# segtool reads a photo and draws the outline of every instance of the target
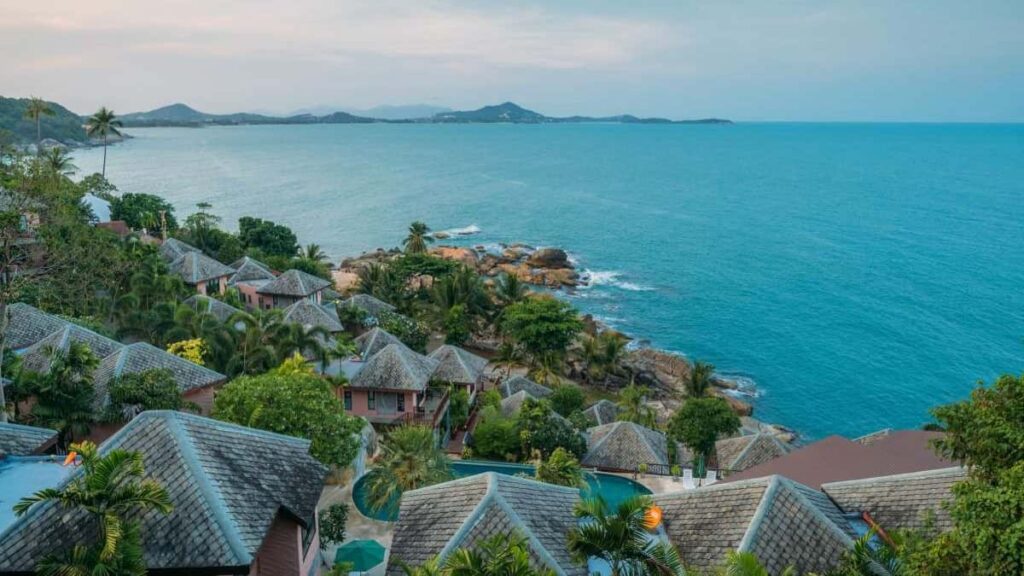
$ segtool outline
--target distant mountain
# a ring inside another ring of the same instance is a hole
[[[149,111],[126,114],[120,117],[124,125],[128,127],[228,125],[265,124],[372,123],[375,119],[356,116],[343,112],[335,112],[321,117],[310,114],[301,114],[285,117],[281,117],[251,113],[211,114],[202,112],[181,103],[177,103]]]
[[[30,101],[26,98],[7,98],[0,96],[0,144],[9,139],[20,144],[35,143],[37,135],[35,121],[23,117]],[[42,116],[40,125],[43,139],[53,139],[68,144],[84,143],[87,139],[83,126],[84,122],[82,117],[54,102],[48,102],[49,107],[55,114],[51,116]],[[4,133],[9,133],[5,138]]]
[[[419,104],[412,105],[383,105],[364,110],[348,109],[348,112],[362,116],[373,118],[389,120],[409,120],[429,118],[435,115],[452,111],[452,109],[447,107]]]
[[[487,106],[471,111],[456,111],[439,113],[432,117],[432,122],[471,123],[540,123],[552,121],[551,119],[539,113],[523,108],[512,102],[507,102],[497,105]]]

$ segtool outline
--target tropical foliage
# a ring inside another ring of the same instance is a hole
[[[649,388],[632,383],[620,391],[618,405],[619,409],[618,420],[632,422],[650,428],[654,428],[656,424],[656,418],[653,410],[647,403],[647,398],[650,392]]]
[[[368,503],[375,510],[396,511],[399,500],[404,492],[446,481],[453,477],[447,456],[438,446],[433,430],[427,426],[407,425],[392,429],[381,442],[380,455],[377,459],[374,468],[366,475],[366,483]]]
[[[714,451],[717,439],[733,434],[739,430],[741,424],[738,416],[724,399],[716,397],[689,398],[673,415],[668,424],[668,436],[686,446],[695,454],[707,460]]]
[[[343,543],[346,537],[346,527],[349,509],[346,504],[333,504],[319,514],[319,535],[322,548],[332,543]]]
[[[546,460],[541,460],[537,463],[535,476],[538,480],[552,484],[581,488],[586,486],[582,469],[578,459],[563,447],[557,447]]]
[[[184,400],[178,385],[172,373],[168,370],[149,370],[141,372],[122,375],[111,382],[108,387],[109,402],[104,411],[101,419],[108,422],[127,422],[142,412],[148,410],[178,410],[187,409],[196,410],[196,406]]]
[[[685,574],[682,562],[675,548],[649,535],[646,517],[648,510],[653,504],[649,496],[634,496],[623,501],[612,510],[602,498],[583,499],[576,505],[575,514],[579,522],[568,534],[568,546],[575,562],[585,565],[591,557],[601,559],[610,564],[612,576],[624,576],[638,574],[646,574],[666,576],[681,576]]]
[[[31,411],[31,420],[34,424],[58,430],[58,446],[66,449],[73,437],[87,434],[94,419],[95,391],[93,385],[93,373],[99,361],[85,344],[73,341],[66,351],[58,348],[48,347],[43,351],[49,359],[49,369],[37,378],[30,388],[36,399]]]

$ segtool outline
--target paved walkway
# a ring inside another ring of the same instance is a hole
[[[355,482],[348,482],[343,485],[328,485],[322,493],[317,507],[322,510],[336,503],[343,503],[348,505],[348,516],[346,526],[346,541],[366,539],[375,540],[383,546],[390,552],[394,527],[394,523],[384,522],[365,517],[358,509],[352,499],[352,488]],[[387,564],[387,555],[383,563],[369,571],[362,573],[366,576],[384,576]],[[324,557],[328,559],[328,563],[333,562],[334,555],[339,544],[332,544],[323,550]]]

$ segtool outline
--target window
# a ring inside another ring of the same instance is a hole
[[[367,393],[367,406],[369,410],[376,410],[376,399],[374,390]]]
[[[206,294],[216,294],[220,292],[220,279],[218,278],[207,280],[206,285]]]
[[[397,412],[405,412],[405,394],[397,394]]]
[[[344,408],[347,412],[352,410],[352,393],[348,390],[344,390]]]

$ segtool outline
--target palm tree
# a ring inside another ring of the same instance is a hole
[[[836,576],[909,576],[916,573],[906,561],[902,552],[906,549],[907,539],[907,533],[896,531],[887,534],[885,539],[878,538],[875,530],[872,530],[854,542],[854,547],[844,557],[839,567],[834,572]]]
[[[44,165],[56,175],[63,176],[70,176],[78,169],[73,160],[66,150],[60,147],[53,147],[44,154],[41,154],[44,161]]]
[[[82,473],[60,488],[46,488],[20,500],[14,507],[15,515],[22,516],[37,503],[51,501],[63,509],[78,508],[88,513],[98,528],[97,540],[91,547],[79,543],[61,555],[51,554],[41,561],[38,573],[46,575],[111,574],[143,576],[146,572],[137,521],[131,520],[151,511],[167,514],[172,511],[172,504],[166,491],[153,479],[144,478],[145,472],[141,453],[114,448],[101,456],[95,444],[84,442],[72,445],[71,449],[81,455]]]
[[[102,106],[98,111],[89,118],[86,124],[86,133],[91,138],[98,136],[102,138],[104,152],[101,176],[105,179],[105,169],[107,153],[107,147],[108,135],[120,136],[121,132],[117,129],[122,126],[122,122],[118,119],[113,111]]]
[[[418,254],[427,252],[427,244],[432,243],[435,239],[429,235],[430,229],[426,224],[420,221],[415,221],[410,225],[408,236],[404,239],[405,252],[411,254]]]
[[[687,392],[690,397],[699,397],[707,395],[711,385],[713,372],[715,368],[713,364],[700,361],[695,361],[690,377],[686,384],[686,388]]]
[[[494,291],[495,297],[499,304],[503,307],[520,301],[526,297],[528,290],[526,285],[515,275],[506,273],[499,277],[494,286]]]
[[[646,398],[649,392],[648,388],[642,386],[638,386],[633,382],[628,386],[623,388],[620,394],[618,405],[620,410],[618,419],[622,421],[629,421],[647,427],[654,427],[656,423],[656,419],[653,409],[646,404]]]
[[[238,348],[228,367],[228,374],[257,374],[265,372],[280,364],[276,344],[285,338],[287,327],[283,320],[282,312],[278,309],[256,310],[251,313],[243,312],[237,313],[228,320],[232,326],[240,323],[244,328],[238,340]]]
[[[42,154],[41,143],[41,116],[54,116],[55,112],[50,107],[46,101],[38,97],[31,97],[28,105],[25,110],[24,114],[24,118],[32,120],[36,123],[37,131],[37,154]]]
[[[306,246],[304,252],[299,256],[311,261],[319,263],[328,260],[328,258],[319,245],[315,243],[311,243]]]
[[[381,442],[381,453],[376,465],[367,475],[368,500],[372,509],[394,512],[403,492],[447,481],[452,478],[449,461],[444,453],[438,446],[432,429],[426,426],[412,425],[405,425],[392,430]]]
[[[560,383],[564,367],[564,359],[563,354],[559,351],[549,350],[536,357],[533,363],[534,365],[530,375],[539,383],[550,386]]]
[[[93,408],[95,393],[93,386],[93,372],[100,362],[86,344],[80,342],[72,342],[66,351],[48,345],[44,350],[50,361],[47,372],[39,376],[35,391],[37,401],[31,412],[33,422],[58,430],[58,446],[63,449],[69,445],[72,436],[87,434],[94,419]]]
[[[585,565],[590,558],[598,558],[610,564],[612,576],[622,576],[636,574],[648,574],[664,576],[681,576],[685,573],[678,553],[674,547],[648,535],[646,515],[653,502],[649,496],[638,495],[621,502],[613,512],[603,498],[584,499],[577,503],[574,514],[579,521],[568,533],[568,548],[573,558],[577,563]]]
[[[772,576],[767,569],[753,553],[745,552],[729,551],[726,560],[717,572],[719,576]],[[778,576],[797,576],[797,570],[792,566],[787,566]]]
[[[461,548],[453,552],[446,561],[443,570],[446,576],[554,576],[555,572],[548,567],[536,568],[531,564],[531,553],[525,538],[515,534],[496,534],[480,542],[473,548]],[[409,576],[433,576],[428,573]]]
[[[523,358],[523,354],[520,348],[510,341],[503,341],[492,360],[498,365],[505,367],[505,379],[509,378],[514,367],[522,362]]]

